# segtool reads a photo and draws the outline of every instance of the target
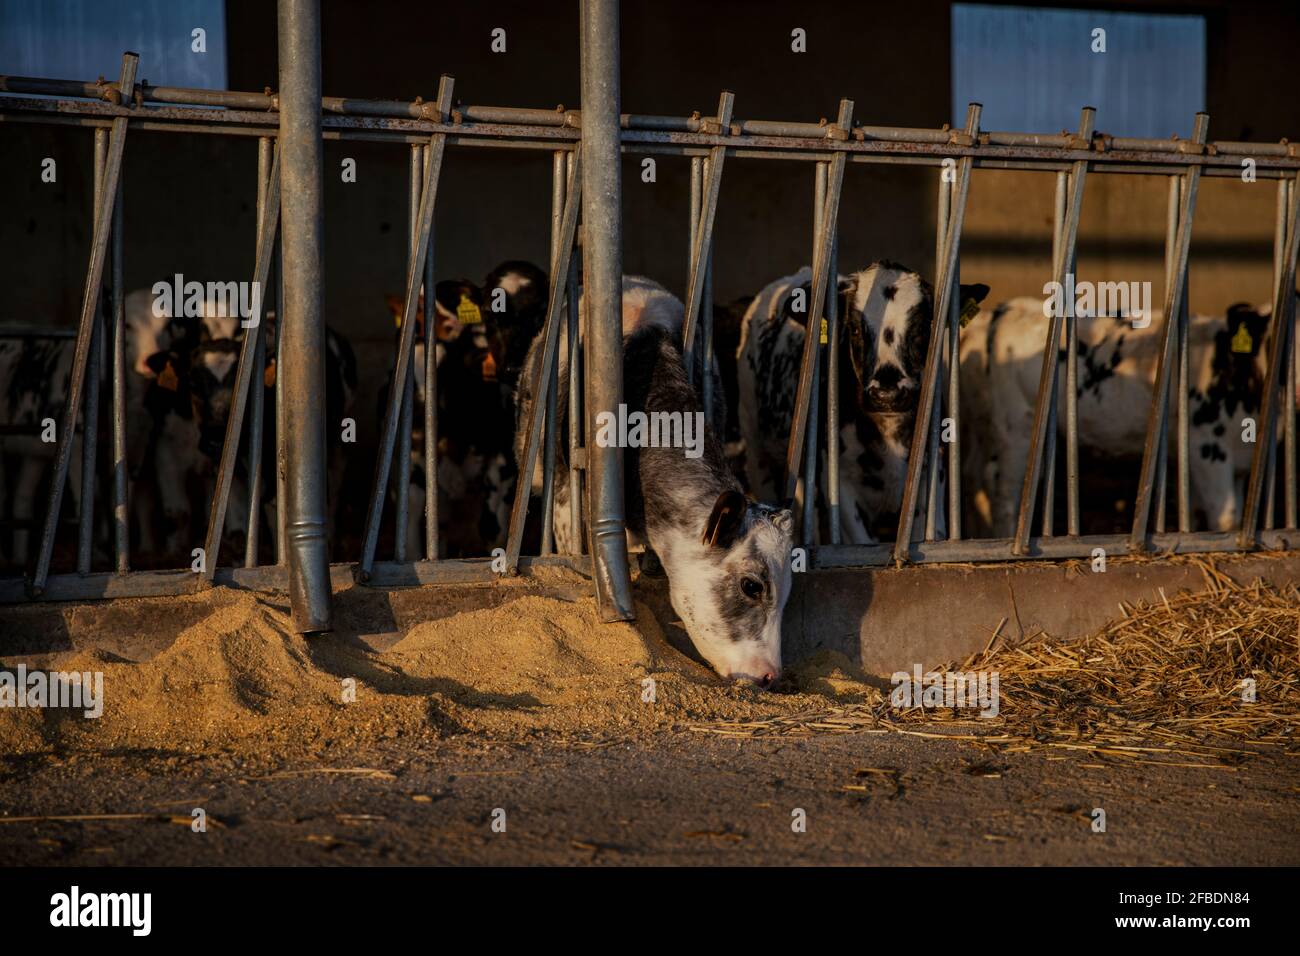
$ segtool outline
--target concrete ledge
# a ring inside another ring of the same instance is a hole
[[[1207,584],[1199,566],[1186,558],[1112,559],[1104,573],[1093,573],[1088,562],[926,566],[880,569],[826,569],[797,574],[784,622],[783,651],[788,664],[823,648],[840,651],[872,673],[887,674],[919,664],[928,668],[961,659],[983,649],[1003,618],[1002,635],[1013,641],[1044,631],[1061,640],[1085,636],[1121,616],[1118,603],[1159,600],[1161,587],[1169,597],[1183,591],[1203,591]],[[1255,554],[1214,557],[1214,566],[1240,584],[1259,579],[1279,585],[1300,583],[1300,554]]]

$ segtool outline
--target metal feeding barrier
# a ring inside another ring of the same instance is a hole
[[[787,160],[814,164],[813,296],[786,459],[786,498],[805,487],[803,533],[816,567],[1079,557],[1101,546],[1110,554],[1287,548],[1297,541],[1294,343],[1292,339],[1300,147],[1283,143],[1208,142],[1208,116],[1199,113],[1189,141],[1113,137],[1094,131],[1094,110],[1085,109],[1077,132],[1050,135],[981,131],[979,104],[971,104],[962,129],[895,128],[856,124],[853,101],[842,99],[834,122],[806,123],[733,119],[734,94],[723,92],[714,116],[670,117],[619,113],[618,12],[615,0],[583,2],[582,111],[455,105],[452,77],[443,76],[435,101],[366,100],[319,95],[319,12],[309,0],[280,0],[282,92],[249,93],[157,87],[135,82],[137,57],[126,54],[118,83],[0,77],[0,100],[0,122],[91,127],[95,136],[94,237],[39,556],[30,582],[0,581],[0,601],[181,593],[214,581],[253,588],[290,586],[297,627],[328,629],[330,579],[378,584],[461,583],[496,579],[491,559],[439,560],[437,493],[425,494],[423,561],[405,553],[408,472],[397,480],[395,560],[377,560],[378,537],[394,460],[409,468],[413,423],[415,318],[423,283],[426,336],[434,324],[432,232],[443,157],[447,148],[524,148],[552,158],[551,282],[523,454],[504,552],[508,573],[546,562],[590,568],[605,619],[631,617],[619,450],[583,441],[596,412],[622,400],[620,152],[690,158],[689,274],[683,342],[688,368],[712,410],[712,259],[718,202],[727,158]],[[244,568],[216,567],[246,404],[254,440],[263,430],[262,390],[248,387],[265,345],[259,322],[241,343],[236,392],[209,520],[203,573],[128,571],[121,165],[128,130],[258,137],[259,181],[255,278],[267,282],[283,203],[283,279],[275,409],[280,447],[276,566],[255,568],[260,488],[252,486]],[[939,494],[940,404],[960,434],[958,281],[960,243],[972,171],[977,168],[1051,172],[1056,179],[1052,272],[1058,283],[1073,272],[1084,186],[1090,174],[1161,175],[1169,179],[1162,345],[1130,535],[1081,535],[1074,314],[1050,318],[1015,535],[1010,539],[963,538],[959,439],[950,443],[946,503]],[[819,425],[834,437],[841,427],[836,242],[843,178],[848,164],[940,166],[932,326],[896,541],[867,547],[839,542],[839,442],[826,441],[828,543],[815,545]],[[324,426],[321,395],[321,140],[368,140],[409,148],[410,231],[401,330],[358,564],[328,566],[324,549]],[[1241,530],[1192,533],[1189,485],[1187,268],[1192,219],[1200,176],[1239,177],[1245,158],[1278,187],[1269,363]],[[98,351],[106,345],[96,310],[106,258],[111,277],[114,572],[90,574]],[[575,532],[571,555],[552,554],[560,325],[567,327],[570,524],[589,533],[590,559]],[[77,411],[85,403],[78,574],[49,575],[50,563]],[[1054,534],[1058,345],[1064,349],[1066,535]],[[436,356],[425,349],[424,468],[430,485],[437,473]],[[532,475],[540,456],[543,474],[542,553],[521,555]],[[1175,399],[1177,532],[1165,531],[1170,402]],[[1278,398],[1283,396],[1285,476],[1283,528],[1274,527]],[[947,540],[936,540],[937,518],[947,507]],[[577,309],[580,244],[584,311]],[[1031,525],[1042,501],[1040,535]]]

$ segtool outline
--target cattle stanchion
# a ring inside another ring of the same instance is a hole
[[[582,243],[578,241],[578,249],[571,254],[565,281],[567,308],[567,330],[569,385],[568,399],[569,487],[570,554],[579,555],[583,554],[583,513],[582,509],[584,468],[580,460],[580,452],[583,448],[584,419],[583,410],[583,355],[581,321],[578,293],[579,258]],[[572,178],[574,155],[571,151],[566,157],[566,176]]]
[[[112,373],[112,428],[114,477],[113,482],[113,514],[115,569],[118,573],[125,573],[130,569],[129,546],[129,465],[127,453],[126,414],[126,383],[127,375],[123,238],[124,204],[122,180],[119,176],[114,206],[110,242],[110,260],[113,342]]]
[[[1134,521],[1130,539],[1130,549],[1135,552],[1142,552],[1147,547],[1148,523],[1157,457],[1167,454],[1162,439],[1166,433],[1170,386],[1169,382],[1177,352],[1181,328],[1179,313],[1183,306],[1194,209],[1201,168],[1195,164],[1188,164],[1181,186],[1177,230],[1174,254],[1166,275],[1165,322],[1151,410],[1149,416],[1142,464],[1134,509]],[[1203,152],[1208,138],[1208,114],[1197,113],[1192,140],[1184,144],[1189,152]]]
[[[936,414],[934,423],[930,430],[927,457],[926,483],[927,487],[927,502],[924,540],[935,541],[936,531],[940,472],[937,466],[940,444],[941,424]],[[941,258],[947,230],[951,196],[944,181],[947,171],[941,170],[938,200],[936,207],[936,243],[935,260],[937,264]],[[947,368],[947,334],[939,356],[944,365],[941,372]],[[950,393],[950,379],[946,379],[943,387]],[[941,331],[947,329],[947,320],[945,316],[944,325],[940,326]]]
[[[1075,304],[1065,296],[1069,289],[1067,273],[1074,258],[1088,160],[1077,160],[1070,171],[1069,192],[1059,251],[1054,260],[1054,280],[1062,291],[1060,309],[1053,309],[1045,342],[1029,455],[1023,484],[1013,550],[1019,556],[1027,553],[1041,470],[1050,466],[1044,464],[1045,449],[1055,448],[1055,407],[1057,399],[1057,369],[1059,362],[1058,351],[1064,328],[1064,313],[1072,312]],[[1084,107],[1078,133],[1079,149],[1090,149],[1094,127],[1095,109]],[[1045,499],[1043,505],[1046,512],[1052,510],[1053,502]]]
[[[911,550],[911,536],[920,488],[921,473],[932,425],[932,417],[936,409],[935,395],[938,385],[939,364],[937,357],[942,347],[942,327],[948,317],[957,267],[957,259],[974,156],[964,154],[956,163],[955,176],[942,257],[937,265],[936,288],[931,331],[917,411],[916,426],[913,433],[907,472],[900,508],[900,519],[893,555],[895,562],[908,561]],[[976,102],[968,105],[965,129],[959,134],[955,134],[956,141],[972,147],[977,141],[982,107]]]
[[[287,361],[281,379],[285,393],[285,428],[293,437],[287,444],[287,489],[288,579],[292,628],[301,634],[332,630],[331,584],[328,552],[325,425],[323,406],[326,339],[323,310],[323,154],[321,110],[321,41],[319,4],[314,0],[280,0],[278,7],[278,61],[280,65],[280,126],[278,143],[281,162],[283,210],[284,316],[281,331]]]
[[[587,344],[588,526],[598,611],[602,621],[630,620],[634,617],[629,574],[624,503],[622,448],[602,446],[595,438],[594,416],[602,411],[613,412],[623,400],[623,361],[621,287],[623,259],[620,113],[619,20],[617,0],[584,0],[582,7],[581,77],[583,114],[581,120],[584,262]],[[714,180],[721,174],[720,165],[714,168]]]
[[[543,449],[542,526],[540,554],[548,555],[554,552],[554,501],[555,473],[558,435],[557,420],[559,381],[559,360],[552,365],[546,392]],[[557,248],[562,239],[562,233],[567,171],[567,151],[560,150],[552,153],[552,207],[550,261],[553,265],[557,260]],[[559,275],[552,273],[551,280],[552,285],[562,282]]]
[[[215,577],[231,488],[239,451],[243,420],[256,367],[257,343],[266,308],[259,292],[255,297],[256,306],[240,347],[236,376],[220,459],[217,468],[216,483],[204,545],[204,562],[199,576],[210,584]],[[260,182],[257,206],[261,211],[257,240],[254,275],[254,289],[264,289],[268,282],[272,249],[279,224],[281,185],[280,172],[281,154],[278,146],[273,151],[268,179]],[[262,388],[260,373],[257,387]]]
[[[959,344],[962,318],[959,300],[960,253],[958,245],[956,264],[950,281],[948,353],[948,383],[947,388],[948,408],[953,428],[952,438],[948,445],[947,459],[948,519],[948,541],[961,540],[961,486],[960,380]],[[955,183],[946,181],[946,177],[940,173],[937,207],[940,227],[936,230],[936,280],[937,266],[943,254],[943,245],[950,219]],[[960,243],[960,235],[955,240]]]
[[[254,338],[253,367],[249,400],[248,502],[247,533],[244,561],[244,567],[255,567],[258,563],[262,491],[262,462],[265,388],[264,381],[266,343],[265,320],[260,322],[245,334]],[[268,181],[272,172],[274,147],[270,137],[260,137],[258,143],[258,189],[256,213],[257,235],[261,236],[267,211]],[[268,298],[269,274],[268,281],[259,287],[259,301],[265,303]],[[263,318],[268,311],[263,304],[261,311]],[[275,235],[270,239],[274,247]]]
[[[96,483],[98,421],[100,386],[100,373],[104,352],[104,325],[98,305],[93,320],[83,416],[83,436],[81,452],[81,478],[77,570],[80,575],[90,573],[93,548],[94,499]],[[108,150],[108,131],[97,128],[94,135],[94,163],[93,208],[98,209],[103,200],[103,174]]]
[[[397,438],[413,356],[416,324],[415,317],[420,287],[425,271],[425,259],[429,249],[435,203],[445,148],[446,133],[436,132],[428,137],[429,161],[422,165],[423,182],[420,191],[416,240],[408,255],[407,280],[395,367],[390,389],[363,539],[362,553],[358,571],[362,581],[369,581],[373,572],[380,524]],[[438,107],[441,116],[449,111],[454,82],[452,77],[444,75],[439,82]],[[426,476],[426,497],[436,494],[436,476]],[[405,533],[404,514],[399,514],[396,529],[397,540],[401,541]],[[403,469],[409,480],[409,449]],[[426,441],[436,441],[436,436],[426,436]]]
[[[414,374],[408,374],[402,384],[396,456],[392,480],[395,486],[395,516],[394,559],[399,562],[407,561],[407,530],[409,518],[409,491],[410,487],[414,388]],[[409,148],[408,195],[408,256],[414,256],[419,238],[420,220],[420,207],[424,169],[423,146],[416,144]],[[417,290],[423,279],[423,261],[417,264],[420,278],[417,282]],[[426,301],[432,294],[432,290],[425,290]],[[428,349],[428,331],[426,327],[426,353]],[[408,320],[416,323],[414,312]],[[403,322],[408,321],[404,315]]]
[[[1285,481],[1284,498],[1284,526],[1289,529],[1297,528],[1297,478],[1296,415],[1296,337],[1292,318],[1292,333],[1288,339],[1287,376],[1285,388],[1284,430]],[[1290,184],[1287,179],[1280,179],[1277,188],[1277,231],[1283,232],[1280,243],[1275,235],[1275,248],[1282,248],[1289,237],[1285,234]],[[1282,262],[1275,260],[1275,282],[1280,281],[1280,273],[1284,267]]]
[[[1156,446],[1161,450],[1156,459],[1154,483],[1154,528],[1156,533],[1164,533],[1166,529],[1166,520],[1168,489],[1167,473],[1168,459],[1167,423],[1162,427]],[[1166,280],[1172,273],[1176,247],[1181,190],[1181,176],[1169,176],[1164,261]],[[1169,384],[1172,399],[1172,390],[1176,388],[1177,383],[1171,380]]]
[[[829,540],[832,545],[838,545],[841,539],[840,516],[840,411],[839,378],[840,374],[838,261],[838,236],[832,235],[827,273],[835,279],[834,284],[829,284],[826,302],[827,346],[826,364],[827,374],[827,433],[826,494]]]
[[[825,200],[814,245],[813,280],[807,315],[806,330],[790,438],[788,443],[783,496],[786,502],[793,502],[796,496],[811,407],[819,344],[820,323],[829,289],[834,287],[833,277],[829,275],[830,251],[837,228],[840,199],[847,154],[837,149],[828,164]],[[847,139],[852,126],[853,100],[841,99],[836,124],[828,127],[818,127],[827,139]]]
[[[812,315],[825,316],[824,308],[815,308],[810,301],[806,307],[805,343],[816,336],[814,346],[816,353],[812,369],[813,375],[808,412],[808,421],[803,464],[803,506],[801,518],[801,539],[807,547],[816,544],[816,504],[817,482],[818,421],[820,398],[820,377],[821,365],[820,320],[814,328]],[[814,179],[813,230],[814,259],[817,254],[817,244],[822,231],[822,220],[826,213],[825,209],[829,172],[827,162],[816,163]],[[837,285],[836,278],[830,273],[828,263],[827,299],[829,299]],[[833,233],[829,242],[834,243]]]
[[[512,573],[517,571],[531,488],[531,482],[538,460],[539,445],[543,437],[543,419],[554,380],[554,367],[558,362],[558,352],[560,313],[564,286],[553,279],[550,283],[546,316],[542,336],[542,358],[529,384],[532,399],[526,426],[523,458],[519,463],[515,497],[512,507],[506,547],[506,566]],[[567,275],[576,235],[577,220],[582,191],[582,157],[580,146],[569,169],[559,239],[555,246],[550,266],[550,276]]]
[[[1273,269],[1273,285],[1280,281],[1283,269],[1287,232],[1287,199],[1288,193],[1286,180],[1279,181],[1275,222]],[[1264,528],[1269,531],[1275,527],[1276,507],[1276,469],[1277,449],[1276,434],[1270,433],[1264,440],[1268,440],[1268,455],[1265,478]],[[1294,333],[1287,338],[1286,379],[1286,412],[1290,412],[1289,417],[1284,417],[1284,435],[1294,433],[1294,361],[1290,353],[1294,351]],[[1283,449],[1286,467],[1292,468],[1289,445],[1285,445]],[[1294,499],[1292,475],[1287,473],[1287,493]],[[1291,527],[1290,515],[1284,517],[1284,526]],[[1289,432],[1285,427],[1288,422],[1290,426]]]
[[[431,234],[424,262],[424,287],[425,387],[423,414],[425,492],[425,558],[431,562],[439,558],[439,497],[437,489],[438,459],[438,413],[437,318],[435,288],[434,245],[431,226]],[[436,105],[440,122],[446,122],[450,102],[440,98]],[[424,173],[432,159],[431,150],[426,146],[423,150]]]
[[[690,265],[683,332],[683,355],[690,381],[695,382],[697,364],[696,349],[697,328],[705,328],[705,335],[711,339],[712,327],[711,304],[711,289],[708,284],[713,244],[713,232],[726,152],[725,146],[713,146],[707,158],[701,158],[699,180],[701,192],[697,208],[694,195],[696,179],[694,158],[692,164],[692,217]],[[720,136],[729,136],[735,94],[724,90],[720,95],[717,114],[712,120],[700,120],[700,128]],[[712,392],[711,369],[706,358],[702,374],[705,414],[709,415]]]
[[[119,115],[112,122],[102,181],[95,207],[91,254],[83,294],[72,368],[64,411],[57,435],[58,439],[40,548],[30,590],[35,597],[44,591],[48,576],[71,451],[96,322],[111,219],[119,182],[127,130],[127,116]],[[136,53],[124,53],[118,88],[121,99],[130,104],[138,61]]]
[[[1258,520],[1269,449],[1276,446],[1276,418],[1283,361],[1290,355],[1289,340],[1292,335],[1294,322],[1296,262],[1300,244],[1297,227],[1300,222],[1300,176],[1290,181],[1286,229],[1278,231],[1286,238],[1280,253],[1281,267],[1275,286],[1268,338],[1265,347],[1268,363],[1243,513],[1243,522],[1238,539],[1238,546],[1246,550],[1257,546],[1259,537]]]

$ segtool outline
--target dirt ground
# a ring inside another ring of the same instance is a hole
[[[796,666],[776,694],[724,683],[679,651],[685,638],[651,592],[642,592],[637,626],[598,624],[585,581],[557,580],[480,589],[348,590],[337,595],[338,632],[308,642],[290,632],[284,599],[218,589],[191,597],[0,608],[0,666],[103,672],[105,709],[97,720],[65,711],[0,708],[0,864],[767,864],[1300,864],[1300,761],[1288,730],[1294,694],[1289,671],[1276,668],[1287,703],[1264,744],[1173,748],[1159,754],[1028,741],[1008,729],[885,720],[887,684],[832,654]],[[1273,626],[1296,629],[1289,599],[1274,596]],[[1276,654],[1291,639],[1262,635]],[[1096,809],[1105,811],[1105,832],[1094,832]],[[195,809],[206,819],[206,832],[194,832]]]

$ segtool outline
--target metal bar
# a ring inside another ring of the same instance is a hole
[[[92,563],[95,478],[97,459],[98,419],[101,371],[104,353],[104,333],[102,316],[97,305],[93,319],[83,416],[82,461],[77,569],[82,575],[90,572]],[[103,202],[115,203],[115,199],[105,199],[103,192],[103,175],[108,149],[108,131],[97,129],[94,135],[94,159],[93,208],[98,209]]]
[[[120,175],[126,135],[126,119],[122,117],[113,121],[99,201],[95,208],[91,253],[84,287],[72,368],[68,386],[68,393],[58,439],[40,548],[31,586],[32,594],[40,596],[48,575],[71,450],[97,315],[111,217]],[[132,86],[139,56],[129,52],[122,57],[121,82],[124,87]]]
[[[619,14],[617,0],[582,0],[581,82],[584,117],[582,123],[582,186],[586,320],[587,414],[616,409],[623,396],[621,281],[623,257],[621,216]],[[634,618],[626,544],[622,454],[620,449],[588,442],[588,523],[599,618],[607,622]],[[715,179],[722,172],[720,160],[713,168]],[[586,435],[595,436],[590,416]],[[571,181],[569,195],[578,187]]]
[[[130,565],[129,524],[129,464],[127,452],[126,383],[129,372],[126,362],[126,331],[124,307],[124,239],[123,230],[124,214],[123,183],[120,176],[113,211],[109,250],[110,262],[113,334],[112,379],[112,423],[114,466],[113,491],[113,513],[115,568],[118,573],[128,572]]]
[[[361,581],[368,581],[374,566],[379,529],[397,437],[399,419],[413,352],[415,329],[415,316],[425,257],[429,249],[434,208],[445,147],[445,134],[435,133],[429,139],[430,160],[423,168],[424,181],[421,193],[417,242],[408,259],[407,283],[396,363],[386,411],[365,527],[359,573]],[[440,82],[439,103],[450,103],[454,80],[445,75]],[[399,525],[398,536],[405,532]]]
[[[1078,328],[1077,317],[1072,313],[1067,316],[1065,333],[1066,341],[1066,480],[1067,502],[1067,535],[1074,536],[1080,535],[1080,496],[1078,390]],[[1057,186],[1062,208],[1068,195],[1069,177],[1066,173],[1064,183],[1059,175]],[[1077,252],[1069,261],[1069,272],[1077,275]]]
[[[1285,528],[1297,528],[1297,459],[1296,404],[1297,373],[1296,364],[1296,338],[1293,327],[1292,334],[1288,340],[1287,378],[1285,395],[1284,426],[1284,457],[1285,465],[1284,514]],[[1278,183],[1277,216],[1281,231],[1286,229],[1286,210],[1289,197],[1289,184],[1285,179]],[[1277,274],[1282,270],[1280,261],[1275,267],[1275,282],[1279,278]],[[1287,237],[1283,236],[1283,243],[1275,243],[1279,248],[1283,246]]]
[[[554,497],[556,460],[558,435],[557,422],[559,360],[552,364],[549,382],[546,392],[543,443],[542,530],[540,554],[547,555],[554,553]],[[562,231],[567,173],[566,153],[557,150],[552,156],[552,201],[550,263],[556,263],[558,246],[562,239]],[[560,282],[559,276],[552,275],[552,284]]]
[[[255,308],[241,344],[236,377],[216,481],[204,546],[203,581],[212,582],[219,559],[220,546],[240,443],[250,384],[254,378],[256,343],[265,310],[260,291],[266,287],[270,267],[271,251],[280,216],[280,156],[278,149],[273,153],[270,175],[262,208],[262,222],[258,231],[254,272]]]
[[[1178,374],[1174,386],[1177,392],[1178,431],[1177,442],[1178,512],[1179,530],[1185,533],[1191,531],[1190,453],[1190,315],[1187,274],[1185,270],[1182,281],[1181,302],[1178,312],[1179,331],[1178,346]]]
[[[265,322],[260,320],[257,326],[247,331],[246,335],[254,338],[253,371],[249,400],[248,503],[247,532],[244,560],[245,567],[255,567],[258,563],[259,539],[262,493],[262,461],[264,418],[264,374],[266,366],[265,351]],[[266,213],[265,205],[272,165],[273,145],[271,139],[263,137],[258,142],[257,192],[256,219],[257,233],[260,238]],[[269,284],[269,264],[267,283],[260,287],[262,301],[266,301]],[[263,307],[262,316],[268,311]]]
[[[277,436],[276,451],[276,564],[284,566],[288,562],[287,541],[287,433],[285,411],[285,394],[281,372],[285,366],[284,335],[284,292],[283,247],[281,238],[277,238],[273,254],[275,267],[274,291],[276,299],[276,362],[275,411]]]
[[[1268,357],[1268,368],[1246,496],[1242,525],[1238,542],[1240,548],[1249,549],[1257,546],[1259,535],[1258,523],[1262,486],[1265,476],[1268,449],[1276,445],[1276,426],[1277,402],[1283,359],[1290,354],[1288,345],[1294,320],[1296,261],[1300,245],[1300,231],[1297,227],[1300,210],[1300,177],[1289,185],[1289,205],[1286,227],[1286,243],[1281,257],[1282,269],[1275,287],[1269,339],[1264,352]]]
[[[424,311],[425,367],[424,420],[425,528],[425,558],[431,561],[438,560],[440,549],[439,536],[438,451],[438,394],[436,285],[435,276],[433,231],[435,226],[431,224],[427,253],[424,262],[424,282],[425,296]],[[424,148],[424,173],[432,157],[431,150]]]
[[[284,294],[284,313],[281,328],[285,356],[291,357],[277,378],[285,387],[285,430],[293,436],[287,443],[287,547],[292,628],[301,634],[332,630],[331,586],[328,561],[325,421],[323,415],[325,334],[323,307],[323,149],[319,108],[321,80],[320,10],[316,0],[278,0],[278,61],[281,69],[279,156],[282,167]]]
[[[1154,526],[1156,533],[1163,533],[1166,529],[1168,486],[1167,476],[1168,464],[1168,434],[1167,423],[1162,425],[1157,444],[1158,452],[1155,469],[1155,506]],[[1166,282],[1173,271],[1177,239],[1181,189],[1181,176],[1169,176],[1165,245],[1165,268]],[[1174,400],[1172,394],[1165,401]],[[1175,383],[1171,381],[1170,388],[1175,388]]]
[[[954,239],[958,245],[950,287],[949,323],[950,331],[948,345],[949,360],[948,369],[948,409],[953,425],[953,437],[947,449],[948,475],[947,483],[949,516],[948,539],[952,541],[960,540],[962,536],[961,509],[962,494],[960,422],[960,355],[961,309],[959,289],[960,261],[960,237]],[[941,182],[939,191],[946,194],[945,231],[951,212],[954,184]],[[942,254],[937,250],[936,257]]]
[[[693,230],[691,260],[683,334],[683,354],[690,380],[694,382],[696,364],[695,345],[696,331],[700,316],[705,279],[712,242],[714,224],[726,151],[724,146],[714,146],[703,169],[703,192],[698,226]],[[734,103],[734,94],[724,90],[720,97],[716,121],[724,129],[729,127]]]
[[[814,545],[817,539],[816,511],[818,432],[818,409],[820,398],[820,369],[821,361],[820,332],[821,320],[814,325],[810,314],[805,330],[806,340],[815,340],[813,346],[816,352],[812,370],[813,377],[809,404],[803,480],[803,511],[801,525],[802,539],[805,545]],[[813,212],[813,257],[815,261],[819,253],[817,245],[822,234],[822,226],[826,213],[826,201],[829,170],[827,163],[818,163],[815,168],[815,182]],[[808,312],[824,316],[825,304],[819,310],[810,303]],[[827,284],[828,296],[836,284],[828,277]]]
[[[1200,171],[1198,166],[1188,166],[1181,189],[1174,259],[1166,278],[1165,326],[1151,409],[1149,414],[1146,443],[1135,503],[1131,545],[1134,551],[1142,551],[1146,543],[1156,458],[1168,453],[1162,442],[1168,419],[1169,382],[1177,346],[1176,335],[1180,326],[1178,319],[1183,300],[1194,209]],[[1194,142],[1205,143],[1208,131],[1208,114],[1198,112],[1194,126]]]
[[[938,460],[940,423],[936,414],[934,425],[930,430],[927,451],[926,483],[927,487],[927,502],[924,538],[928,541],[934,540],[937,519],[939,470],[935,465]],[[936,207],[936,229],[935,264],[940,262],[946,237],[951,204],[951,195],[944,180],[947,170],[941,172]],[[939,354],[941,363],[946,360],[947,346],[947,337],[945,333],[945,343]],[[948,375],[942,375],[940,387],[946,391],[949,380]],[[946,330],[946,321],[940,330]],[[945,364],[942,370],[948,370]]]
[[[571,254],[568,271],[565,278],[565,292],[567,307],[567,330],[569,387],[567,420],[569,436],[569,482],[570,555],[583,554],[583,470],[579,463],[578,450],[582,447],[584,418],[583,409],[582,337],[578,296],[579,250]],[[566,175],[572,177],[574,153],[566,153]]]
[[[837,153],[829,163],[825,206],[814,250],[813,285],[801,363],[795,406],[787,452],[784,498],[789,503],[795,498],[811,405],[818,354],[818,337],[812,330],[819,329],[830,281],[829,277],[830,249],[836,233],[845,162],[845,154]],[[848,129],[852,121],[853,100],[841,99],[836,125],[841,129]]]
[[[1049,424],[1054,424],[1054,411],[1057,398],[1057,374],[1059,345],[1063,329],[1064,316],[1056,313],[1072,311],[1075,303],[1066,300],[1060,310],[1053,310],[1046,339],[1029,454],[1026,468],[1015,537],[1017,549],[1022,552],[1027,545],[1038,488],[1039,472],[1043,466],[1044,449],[1048,446],[1047,435]],[[1070,174],[1069,193],[1060,251],[1056,261],[1054,280],[1064,289],[1067,283],[1067,267],[1073,261],[1088,163],[1076,162]],[[1091,140],[1096,109],[1084,107],[1079,130],[1080,138]],[[1044,510],[1052,508],[1052,502],[1044,500]]]
[[[827,349],[826,367],[827,371],[827,485],[826,494],[830,544],[839,544],[841,539],[840,464],[840,441],[841,419],[839,385],[840,363],[839,333],[838,236],[832,235],[827,274],[833,279],[833,284],[829,283],[826,303]]]
[[[1275,430],[1266,437],[1269,445],[1265,476],[1265,492],[1266,498],[1263,510],[1263,527],[1267,530],[1274,528],[1276,511],[1276,470],[1277,446]],[[1275,216],[1274,252],[1273,261],[1273,279],[1274,289],[1280,280],[1284,265],[1283,258],[1286,241],[1286,214],[1285,195],[1286,185],[1284,180],[1279,186],[1278,205]],[[1294,349],[1294,335],[1287,339],[1286,379],[1289,386],[1293,377],[1294,364],[1289,355]],[[1294,387],[1290,388],[1290,402],[1294,404]],[[1284,417],[1284,433],[1286,420]],[[1284,321],[1284,317],[1277,320]]]
[[[714,360],[713,319],[713,257],[714,243],[712,236],[705,251],[704,276],[698,318],[702,343],[702,365],[701,395],[706,423],[715,427],[719,425],[712,420],[714,381],[712,373]],[[711,159],[704,158],[704,177],[706,181],[711,179]],[[725,430],[725,421],[721,425]]]
[[[401,401],[396,450],[392,478],[395,488],[395,517],[394,558],[398,563],[407,561],[407,543],[406,538],[409,515],[409,497],[411,462],[414,385],[414,374],[409,374],[403,379],[400,390]],[[418,243],[421,224],[421,197],[424,174],[423,146],[412,145],[409,152],[408,174],[408,258],[413,257]],[[419,273],[416,283],[418,289],[423,280],[423,257],[419,260],[411,259]],[[426,301],[433,290],[425,290]],[[416,322],[416,317],[412,314],[409,321]],[[403,333],[401,340],[404,344],[407,338]],[[393,388],[398,387],[395,379]]]
[[[957,267],[957,259],[973,160],[964,156],[957,164],[942,257],[936,265],[936,299],[916,421],[926,427],[915,427],[909,454],[908,470],[900,508],[900,519],[893,553],[897,561],[907,561],[911,546],[911,537],[930,422],[936,406],[935,395],[938,385],[938,356],[941,345],[942,324],[948,316]],[[973,103],[968,106],[965,134],[974,137],[978,134],[981,104]]]
[[[518,463],[518,477],[508,533],[506,551],[506,567],[513,571],[518,565],[531,490],[531,478],[536,468],[540,443],[543,437],[543,418],[554,380],[554,367],[557,362],[562,285],[552,280],[549,288],[547,313],[544,326],[542,360],[530,383],[532,402],[528,411],[523,457]],[[550,265],[550,276],[567,275],[576,232],[579,205],[582,200],[581,157],[578,153],[569,172],[559,238]],[[621,301],[621,281],[618,296],[615,302]],[[589,282],[586,296],[591,294]]]

